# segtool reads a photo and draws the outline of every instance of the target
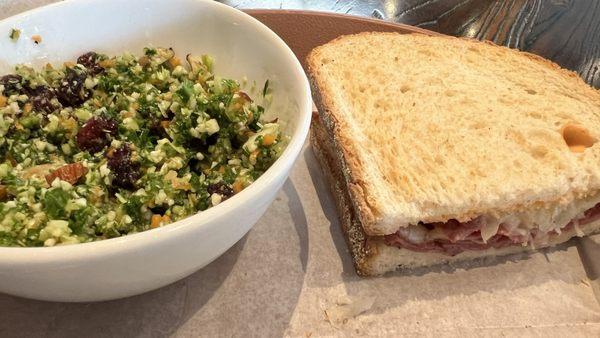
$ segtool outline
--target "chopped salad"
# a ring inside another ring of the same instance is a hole
[[[66,62],[60,67],[46,66],[39,70],[23,65],[17,66],[14,73],[0,77],[0,246],[48,246],[96,241],[144,231],[176,221],[218,204],[240,192],[265,172],[284,150],[287,141],[276,120],[268,121],[261,119],[265,109],[242,90],[239,81],[217,77],[213,72],[213,59],[207,55],[197,56],[188,55],[183,63],[170,48],[145,48],[141,57],[128,53],[112,58],[92,51],[80,56],[76,62]],[[267,82],[261,95],[270,95]]]

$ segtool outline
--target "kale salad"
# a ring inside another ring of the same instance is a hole
[[[268,169],[285,148],[286,140],[276,120],[268,121],[261,119],[264,109],[242,90],[239,82],[213,75],[213,59],[208,56],[187,56],[183,63],[170,48],[145,48],[142,57],[127,53],[113,58],[93,51],[82,55],[74,62],[65,62],[60,68],[47,65],[38,70],[22,65],[16,67],[14,73],[0,77],[0,246],[48,246],[96,241],[144,231],[176,221],[216,205],[243,190]],[[269,98],[268,81],[258,96]]]

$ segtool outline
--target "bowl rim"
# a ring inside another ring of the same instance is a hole
[[[92,256],[101,256],[104,252],[113,255],[118,252],[131,251],[151,243],[156,243],[167,236],[171,238],[184,235],[203,227],[209,227],[212,220],[226,215],[262,194],[283,175],[287,175],[289,170],[286,166],[292,166],[304,145],[309,130],[312,111],[312,99],[310,86],[306,75],[299,61],[293,52],[281,38],[268,27],[256,19],[240,10],[212,0],[170,0],[172,6],[175,2],[184,3],[190,7],[194,3],[201,3],[218,15],[228,16],[245,23],[249,24],[278,48],[293,66],[291,70],[301,83],[302,97],[299,98],[297,124],[288,144],[279,158],[272,164],[270,168],[255,181],[239,193],[218,205],[162,227],[128,235],[98,241],[51,247],[0,247],[0,263],[4,262],[37,264],[60,259],[72,261],[85,259]],[[84,1],[97,6],[104,6],[112,1],[114,5],[119,0],[66,0],[35,8],[1,20],[0,25],[12,21],[16,21],[55,8],[67,7]],[[144,3],[144,0],[128,0]]]

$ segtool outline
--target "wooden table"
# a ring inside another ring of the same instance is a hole
[[[224,0],[223,2],[238,8],[272,8],[318,10],[373,17],[412,25],[452,35],[490,40],[496,43],[538,54],[554,61],[564,67],[578,72],[582,79],[600,89],[600,1],[596,0],[401,0],[357,0],[353,1],[329,0],[315,0],[311,1],[293,0],[272,1],[268,0]]]

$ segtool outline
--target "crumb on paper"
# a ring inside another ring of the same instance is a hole
[[[589,279],[585,278],[586,279],[581,279],[581,283],[589,287],[591,287],[591,285]]]
[[[352,301],[345,301],[332,306],[324,311],[325,315],[325,318],[333,327],[338,328],[342,325],[348,322],[348,320],[356,317],[371,309],[375,301],[375,297],[362,297],[364,298],[359,298]]]
[[[14,42],[15,42],[19,39],[21,32],[19,29],[12,28],[10,31],[9,36],[10,39]]]
[[[34,42],[34,43],[38,44],[42,42],[42,37],[40,35],[36,34],[37,35],[33,35],[31,38]]]

